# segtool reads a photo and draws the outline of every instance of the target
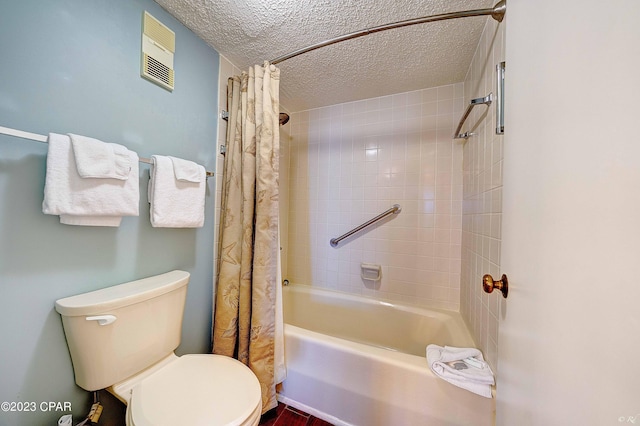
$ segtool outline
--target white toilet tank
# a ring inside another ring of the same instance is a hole
[[[61,316],[74,370],[76,383],[86,390],[91,391],[106,388],[136,374],[173,353],[180,341],[187,286],[190,274],[184,271],[175,270],[170,272],[58,300],[54,305]]]

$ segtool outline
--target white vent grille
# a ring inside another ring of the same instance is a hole
[[[168,67],[147,54],[144,54],[143,71],[144,76],[148,78],[152,78],[156,82],[158,82],[165,86],[169,86],[170,90],[174,88],[174,70]]]
[[[174,79],[173,58],[175,50],[175,33],[158,21],[145,10],[143,18],[142,51],[142,64],[141,75],[145,78],[167,89],[174,90]]]
[[[143,32],[152,39],[159,43],[164,47],[172,52],[175,52],[175,33],[172,31],[157,20],[147,12],[144,12]]]

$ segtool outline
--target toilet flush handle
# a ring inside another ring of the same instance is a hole
[[[97,321],[100,326],[108,325],[116,321],[117,317],[113,315],[100,315],[98,316],[92,316],[86,317],[87,322],[88,321]]]

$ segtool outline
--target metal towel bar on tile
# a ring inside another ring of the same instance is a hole
[[[340,241],[350,236],[371,225],[387,216],[391,214],[398,214],[401,210],[401,206],[398,204],[394,204],[391,208],[357,227],[338,237],[330,240],[330,244],[332,247],[336,247]]]
[[[481,98],[472,99],[461,119],[452,138],[457,139],[467,139],[474,134],[469,132],[460,133],[461,129],[472,110],[476,105],[481,105],[483,104],[488,106],[492,104],[493,98],[493,92],[486,96]]]

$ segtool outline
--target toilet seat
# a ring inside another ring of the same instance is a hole
[[[127,426],[173,426],[177,425],[204,426],[253,426],[258,424],[261,412],[261,392],[260,385],[256,377],[247,366],[232,358],[219,355],[185,355],[177,358],[137,384],[133,387],[129,404],[127,408]]]

